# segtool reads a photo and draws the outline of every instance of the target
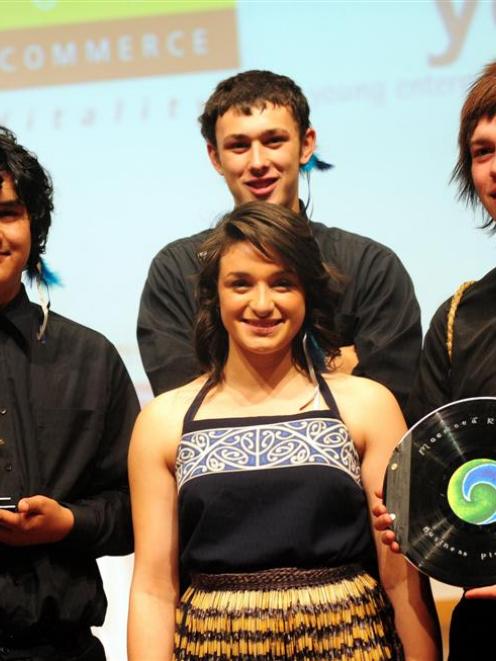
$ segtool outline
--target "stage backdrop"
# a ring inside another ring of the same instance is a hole
[[[60,275],[64,286],[52,291],[52,308],[106,334],[121,351],[143,402],[150,396],[135,341],[135,326],[140,294],[152,256],[167,242],[207,227],[232,204],[223,182],[209,164],[196,119],[217,81],[242,69],[272,69],[296,79],[309,98],[321,156],[336,165],[332,172],[312,175],[312,218],[372,237],[391,246],[400,256],[413,278],[426,325],[436,307],[465,279],[479,277],[495,263],[495,240],[475,228],[480,219],[458,202],[448,177],[455,160],[458,116],[467,87],[485,63],[496,57],[496,3],[482,0],[403,2],[209,0],[171,1],[4,0],[0,7],[0,122],[14,130],[22,143],[34,150],[55,179],[56,207],[47,256],[49,264]],[[101,633],[112,661],[125,660],[124,630],[130,559],[102,562],[110,604],[108,621]]]

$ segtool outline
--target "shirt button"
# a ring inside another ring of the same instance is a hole
[[[0,408],[0,415],[5,415],[7,413],[7,409],[5,408]]]
[[[4,468],[5,471],[10,472],[13,470],[13,467],[11,463],[9,463],[5,465]]]

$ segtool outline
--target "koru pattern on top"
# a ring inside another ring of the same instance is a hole
[[[307,466],[327,466],[345,471],[361,488],[360,463],[358,454],[346,427],[340,419],[317,417],[303,419],[256,424],[245,426],[221,426],[188,432],[183,435],[178,450],[176,462],[177,491],[189,480],[206,475],[233,472]]]

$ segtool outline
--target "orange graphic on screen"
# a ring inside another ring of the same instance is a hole
[[[239,63],[235,2],[231,0],[215,0],[140,2],[111,2],[85,3],[68,0],[32,0],[28,2],[3,2],[0,36],[0,90],[114,79],[176,74],[237,67]]]

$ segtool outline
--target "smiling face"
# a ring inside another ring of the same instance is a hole
[[[302,326],[305,318],[305,298],[303,289],[298,276],[278,261],[270,260],[253,247],[249,242],[241,241],[232,245],[221,258],[218,283],[218,291],[221,319],[229,337],[229,350],[235,349],[244,353],[267,354],[291,352],[292,341]]]
[[[2,181],[0,188],[0,306],[4,306],[16,296],[20,288],[22,272],[26,265],[30,253],[31,245],[30,219],[23,203],[18,198],[11,175],[0,171]]]
[[[315,147],[315,131],[309,127],[301,140],[296,122],[288,107],[268,105],[264,108],[252,107],[251,114],[246,115],[236,108],[231,108],[216,121],[216,146],[208,144],[208,151],[211,161],[215,168],[225,179],[236,205],[249,201],[262,200],[280,204],[298,213],[299,208],[298,191],[299,167],[309,161]]]
[[[496,220],[496,116],[491,119],[486,117],[481,119],[477,125],[473,133],[470,141],[471,163],[471,173],[474,186],[480,201],[483,205],[493,220]]]

